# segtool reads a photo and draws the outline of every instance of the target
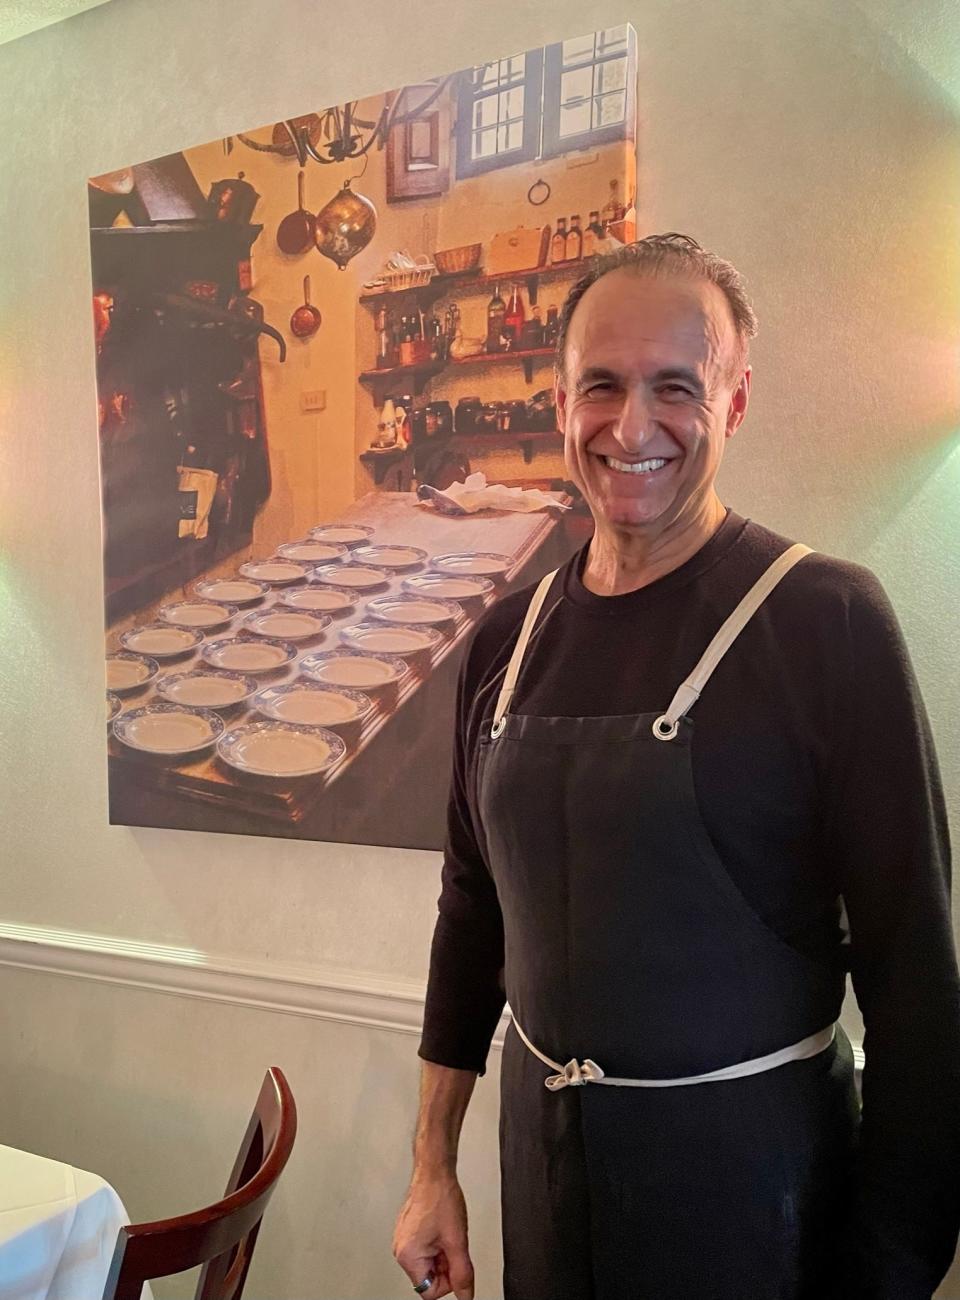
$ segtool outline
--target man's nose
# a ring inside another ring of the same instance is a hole
[[[652,436],[657,426],[648,396],[643,390],[631,388],[627,391],[613,431],[617,439],[627,452],[634,453],[642,449]]]

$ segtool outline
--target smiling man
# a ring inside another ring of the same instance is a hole
[[[572,290],[562,313],[555,389],[568,469],[596,520],[593,539],[556,574],[497,603],[479,626],[461,674],[450,818],[421,1049],[422,1083],[413,1180],[395,1230],[394,1253],[420,1295],[474,1297],[465,1205],[455,1170],[460,1125],[507,995],[513,1014],[500,1069],[504,1300],[930,1300],[957,1246],[960,1151],[960,1009],[949,903],[949,853],[942,795],[927,720],[894,614],[876,578],[861,566],[812,552],[724,507],[714,485],[724,449],[747,413],[754,316],[737,270],[684,235],[653,236],[601,260]],[[867,1027],[863,1115],[857,1101],[850,1044],[837,1023],[848,969]]]

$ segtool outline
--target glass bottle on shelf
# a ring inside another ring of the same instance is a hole
[[[493,297],[488,304],[487,313],[487,328],[486,349],[487,353],[497,353],[504,349],[503,337],[504,333],[506,312],[506,305],[500,294],[500,289],[498,284]]]
[[[610,195],[602,210],[602,223],[605,234],[609,233],[610,226],[617,223],[623,219],[625,209],[620,199],[617,177],[610,180]]]
[[[544,346],[551,347],[555,346],[558,337],[559,327],[559,314],[557,304],[550,304],[547,309],[547,314],[544,329]]]
[[[555,264],[562,262],[566,259],[566,245],[567,239],[566,218],[562,217],[557,220],[556,228],[551,243],[551,262]]]
[[[389,311],[385,305],[381,305],[378,310],[376,316],[377,347],[376,358],[376,369],[389,369],[392,364],[392,330]]]
[[[600,223],[599,210],[592,210],[589,215],[589,222],[583,234],[582,256],[586,258],[594,256],[598,251],[599,242],[603,237],[603,229]]]
[[[508,341],[508,345],[512,350],[522,347],[522,333],[526,316],[521,291],[518,285],[514,284],[512,290],[504,321],[504,333]]]
[[[579,214],[574,214],[571,218],[571,225],[566,237],[566,261],[580,261],[583,255],[583,236],[581,228],[581,219]]]

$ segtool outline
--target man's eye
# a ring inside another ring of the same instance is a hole
[[[679,384],[671,384],[661,387],[660,392],[669,396],[690,396],[690,390]]]
[[[586,394],[604,393],[612,391],[613,387],[612,383],[608,381],[598,381],[591,384],[584,390]]]

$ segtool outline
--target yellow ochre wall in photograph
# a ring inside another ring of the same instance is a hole
[[[0,47],[0,795],[3,825],[0,975],[5,1050],[0,1055],[2,1141],[97,1171],[118,1189],[133,1219],[162,1217],[219,1197],[266,1065],[285,1068],[301,1108],[299,1143],[266,1218],[246,1290],[247,1300],[381,1300],[410,1293],[390,1256],[391,1225],[408,1176],[417,1079],[416,1039],[439,883],[439,853],[109,826],[103,714],[103,612],[94,345],[91,327],[87,176],[213,141],[196,164],[201,185],[242,168],[268,200],[254,217],[272,225],[296,203],[296,169],[219,145],[224,135],[627,20],[638,30],[640,227],[690,232],[743,270],[760,318],[750,416],[729,449],[718,486],[731,507],[814,547],[868,564],[883,580],[899,613],[928,706],[956,833],[960,768],[957,686],[960,464],[960,13],[944,0],[600,0],[587,11],[576,1],[489,0],[483,5],[369,3],[353,9],[301,0],[116,0]],[[350,498],[357,480],[351,433],[359,343],[355,275],[331,269],[315,276],[323,339],[290,353],[289,383],[265,368],[275,462],[306,491],[272,501],[257,527],[257,550]],[[498,1050],[467,1114],[460,1170],[470,1209],[478,1300],[501,1296],[496,1143]],[[262,259],[255,294],[281,323],[299,300],[301,269]],[[318,208],[347,170],[308,168],[308,202]],[[294,398],[304,385],[328,391],[327,411],[303,417]],[[156,1285],[158,1300],[191,1295],[189,1277]],[[466,224],[428,232],[447,247],[467,235]],[[385,252],[403,219],[382,205]],[[940,1290],[941,1300],[960,1300],[957,1267]],[[380,265],[380,249],[355,267],[365,277]],[[863,1034],[851,1004],[844,1020],[855,1041]],[[558,193],[546,218],[572,210]]]

